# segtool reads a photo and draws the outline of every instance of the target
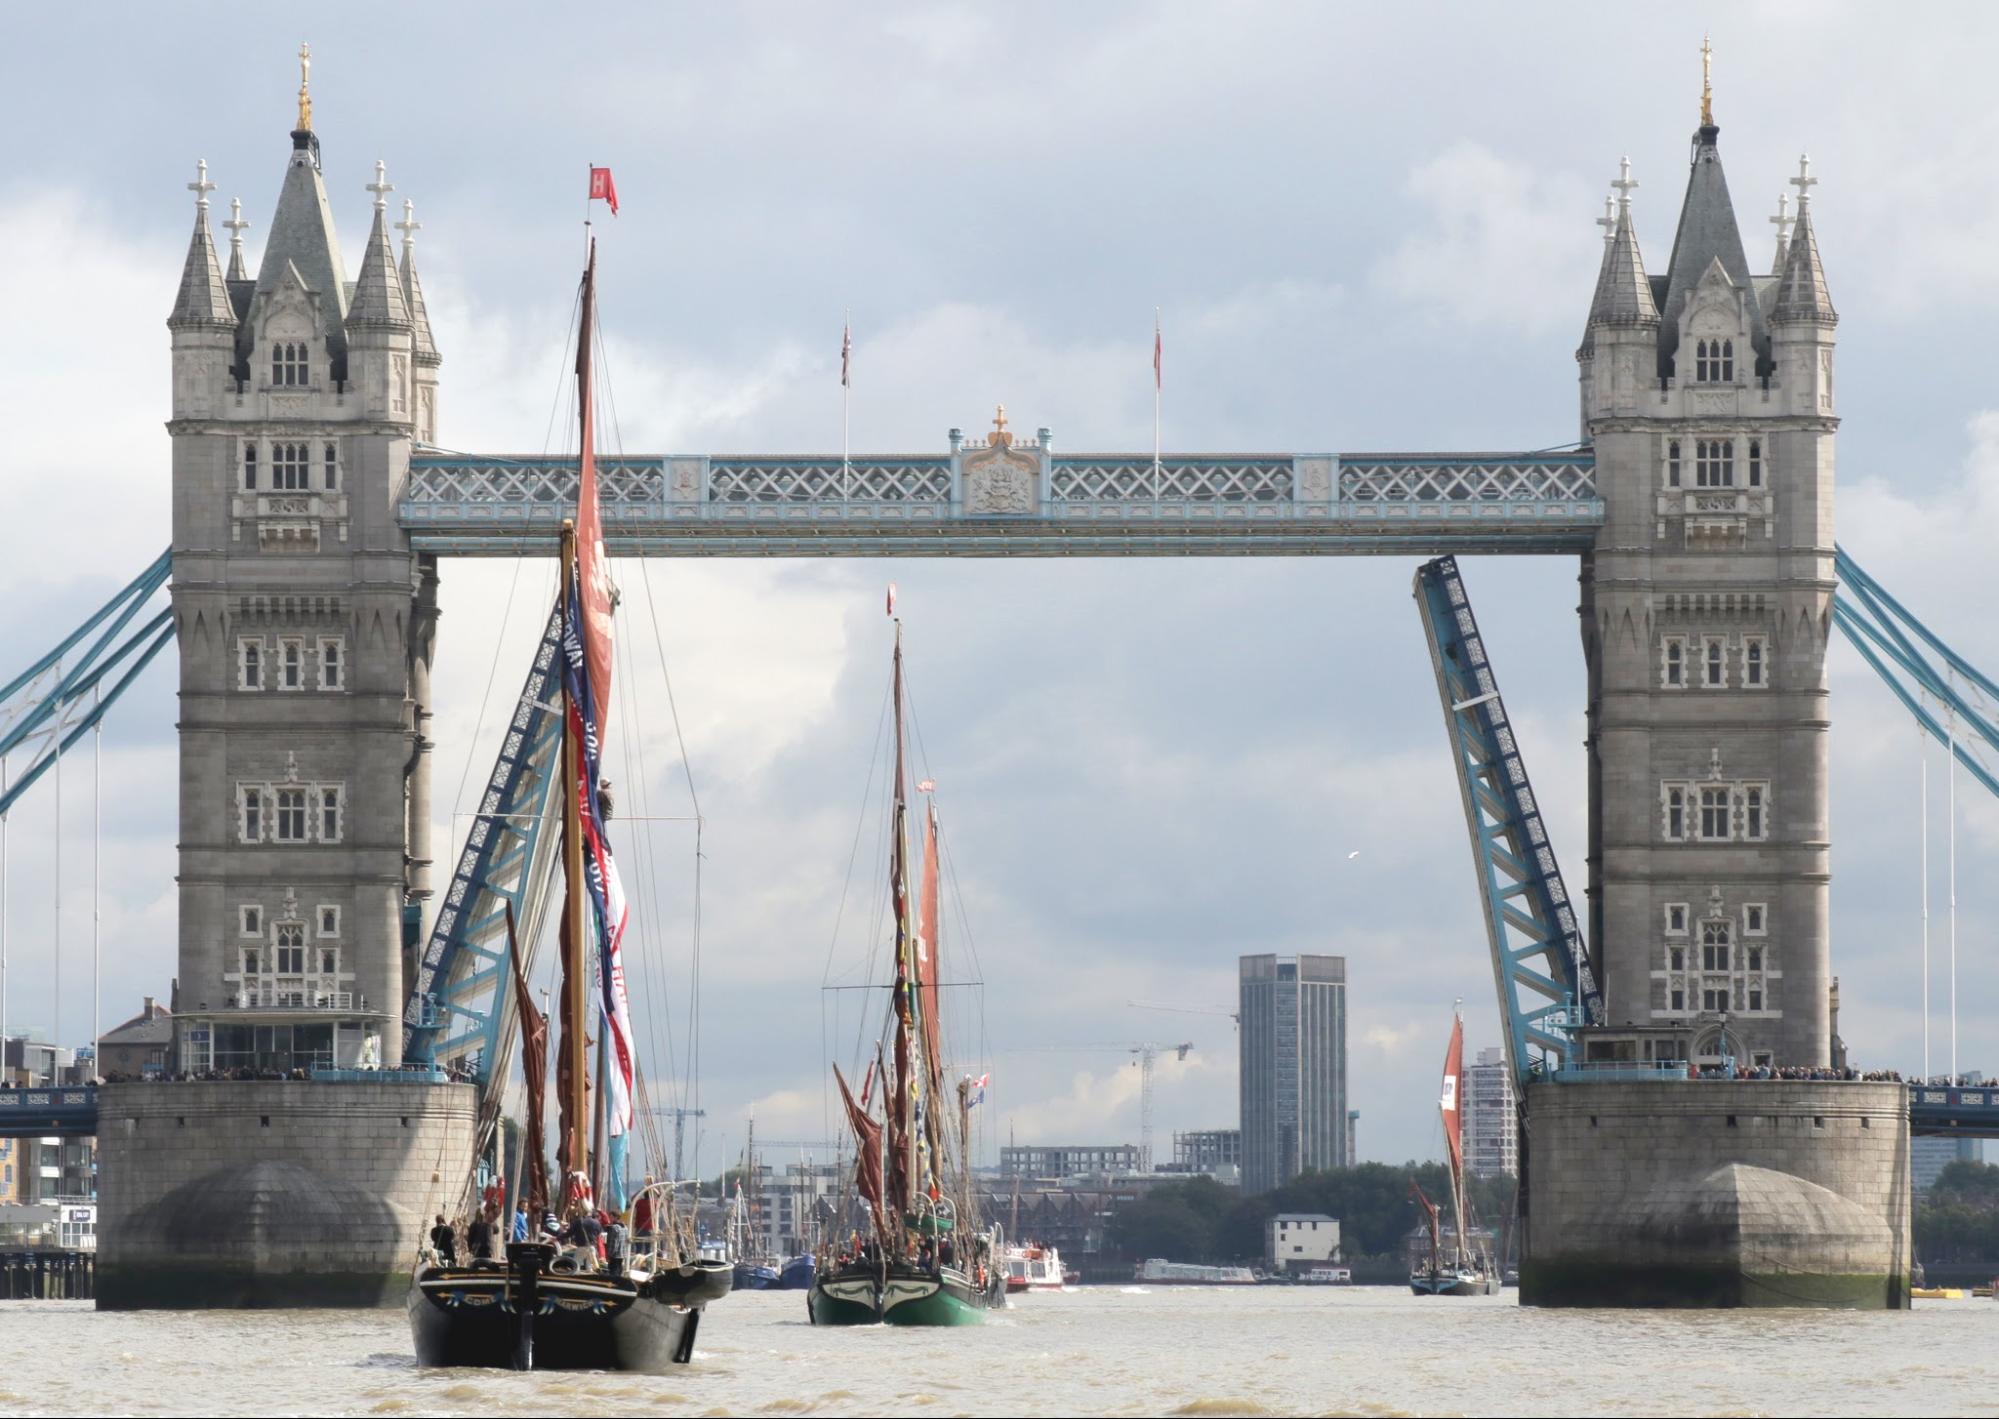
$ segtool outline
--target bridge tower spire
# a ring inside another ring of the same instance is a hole
[[[390,248],[384,171],[376,165],[374,221],[352,296],[325,187],[302,50],[296,125],[256,279],[236,259],[224,275],[207,226],[207,172],[199,176],[196,230],[173,313],[173,601],[181,660],[178,1066],[193,1069],[397,1062],[408,944],[429,883],[429,662],[436,611],[435,559],[412,554],[394,516],[416,426],[413,330],[405,280]],[[248,224],[232,210],[231,233]]]
[[[1606,522],[1582,564],[1580,610],[1589,686],[1589,937],[1618,1049],[1640,1059],[1681,1048],[1699,1057],[1804,1066],[1831,1062],[1825,646],[1833,586],[1832,312],[1805,202],[1776,280],[1752,278],[1724,179],[1705,72],[1703,111],[1666,276],[1645,276],[1624,203],[1598,284],[1580,360],[1584,441],[1593,445]]]

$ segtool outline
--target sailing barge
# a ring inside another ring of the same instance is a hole
[[[703,1308],[731,1290],[728,1265],[701,1257],[675,1207],[671,1181],[647,1187],[634,1201],[633,1215],[649,1222],[622,1264],[602,1261],[584,1217],[596,1214],[596,1196],[621,1194],[622,1139],[631,1127],[635,1063],[620,953],[626,908],[606,835],[608,804],[601,790],[599,744],[610,699],[612,599],[598,507],[591,378],[595,243],[583,278],[577,372],[580,442],[577,519],[562,528],[561,583],[563,855],[560,1107],[561,1232],[508,1242],[505,1262],[477,1258],[458,1265],[427,1260],[413,1274],[406,1305],[417,1360],[425,1366],[658,1372],[691,1360]],[[509,956],[528,1101],[524,1145],[531,1211],[540,1218],[551,1203],[543,1155],[542,1095],[546,1071],[547,1025],[528,990],[508,907]],[[596,1148],[592,1148],[587,1030],[593,1014],[600,1022]]]
[[[934,806],[926,801],[921,889],[913,908],[909,887],[901,625],[898,619],[893,660],[894,765],[891,814],[890,897],[894,918],[894,976],[884,1034],[892,1036],[892,1055],[870,1063],[857,1099],[836,1064],[833,1070],[856,1143],[855,1186],[867,1209],[868,1231],[822,1242],[807,1306],[812,1324],[937,1326],[979,1323],[987,1311],[1005,1305],[1005,1250],[999,1225],[981,1225],[970,1176],[969,1111],[984,1080],[960,1079],[948,1127],[939,985],[939,890],[938,827]],[[879,1078],[879,1118],[871,1101]]]
[[[1499,1294],[1502,1281],[1488,1249],[1481,1244],[1474,1245],[1472,1206],[1466,1189],[1462,1142],[1463,1064],[1463,1029],[1461,1003],[1456,1013],[1445,1060],[1439,1106],[1447,1146],[1454,1230],[1451,1246],[1446,1247],[1441,1238],[1440,1211],[1411,1179],[1410,1191],[1427,1215],[1430,1245],[1427,1259],[1411,1266],[1410,1287],[1416,1295],[1474,1296]]]

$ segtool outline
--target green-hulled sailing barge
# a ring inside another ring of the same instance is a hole
[[[1002,1237],[998,1225],[984,1223],[971,1186],[969,1112],[984,1081],[963,1080],[946,1090],[940,1002],[938,818],[925,799],[921,888],[913,901],[910,892],[901,627],[898,619],[893,660],[894,755],[889,887],[893,918],[894,973],[884,1031],[888,1054],[878,1047],[857,1098],[836,1065],[834,1071],[856,1147],[855,1188],[866,1211],[866,1228],[836,1229],[821,1245],[807,1307],[813,1324],[938,1326],[977,1323],[988,1310],[1005,1305]]]

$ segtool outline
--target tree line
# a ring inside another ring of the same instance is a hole
[[[1305,1173],[1266,1193],[1246,1197],[1206,1176],[1155,1186],[1142,1198],[1120,1207],[1110,1225],[1110,1240],[1118,1251],[1134,1259],[1152,1257],[1206,1264],[1249,1264],[1264,1259],[1267,1221],[1281,1213],[1322,1213],[1340,1220],[1342,1252],[1348,1258],[1401,1256],[1405,1236],[1426,1218],[1408,1190],[1412,1178],[1449,1221],[1449,1178],[1441,1162],[1410,1163],[1398,1167],[1377,1163]],[[1476,1224],[1501,1232],[1511,1223],[1516,1180],[1503,1174],[1467,1180]]]
[[[1916,1259],[1926,1265],[1999,1261],[1999,1167],[1961,1159],[1946,1165],[1927,1194],[1917,1196],[1913,1220],[1913,1240]]]

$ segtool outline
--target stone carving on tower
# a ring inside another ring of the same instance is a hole
[[[1705,71],[1701,119],[1666,275],[1647,276],[1633,225],[1629,163],[1625,164],[1578,362],[1584,438],[1593,448],[1607,518],[1581,575],[1581,627],[1589,678],[1589,937],[1605,987],[1610,1024],[1636,1058],[1703,1056],[1806,1066],[1830,1061],[1826,636],[1833,584],[1833,324],[1810,214],[1808,166],[1801,164],[1795,214],[1780,213],[1775,269],[1752,273],[1730,202]]]
[[[229,267],[218,262],[208,220],[208,166],[199,167],[195,231],[168,324],[173,348],[173,595],[181,662],[178,1064],[188,1069],[284,1069],[397,1059],[407,931],[428,892],[429,667],[436,610],[435,560],[412,554],[394,516],[414,436],[434,437],[438,356],[417,283],[407,205],[400,268],[389,245],[384,167],[375,165],[373,227],[351,289],[324,183],[309,94],[309,55],[302,50],[297,126],[255,277],[244,255],[241,202],[231,203]]]
[[[1014,447],[1014,437],[1008,429],[1003,404],[996,411],[994,430],[988,437],[984,448],[970,450],[963,455],[964,508],[967,514],[1027,515],[1038,509],[1041,474],[1041,459]]]

